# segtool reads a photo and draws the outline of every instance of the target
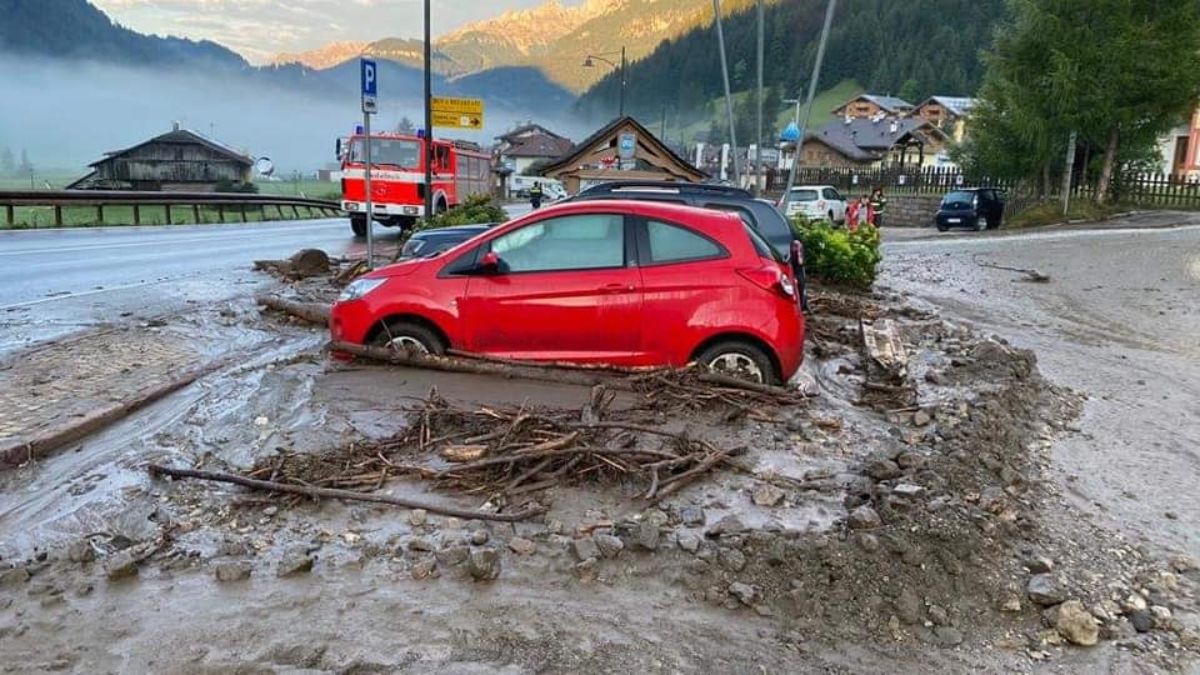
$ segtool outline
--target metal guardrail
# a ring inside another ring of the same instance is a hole
[[[141,225],[141,207],[150,206],[163,207],[167,224],[172,224],[171,207],[191,207],[194,222],[200,222],[200,207],[216,208],[221,222],[225,222],[225,213],[228,209],[239,215],[242,222],[247,222],[247,210],[275,207],[280,218],[285,218],[283,208],[290,208],[294,217],[300,218],[300,208],[306,208],[310,217],[315,213],[333,216],[341,213],[340,203],[323,200],[277,195],[206,192],[170,192],[78,190],[0,191],[0,206],[4,206],[6,223],[10,228],[15,224],[15,207],[48,207],[53,209],[55,227],[63,225],[62,210],[68,207],[95,207],[98,224],[104,224],[104,208],[112,206],[132,206],[134,225]]]

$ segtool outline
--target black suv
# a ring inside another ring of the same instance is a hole
[[[803,306],[807,309],[802,245],[796,237],[787,220],[771,201],[755,198],[748,190],[730,186],[662,181],[631,181],[604,182],[583,190],[566,201],[577,201],[611,199],[623,199],[667,202],[735,213],[766,240],[782,259],[792,266],[801,291],[799,295]]]
[[[1005,204],[1003,191],[992,188],[965,188],[952,191],[943,198],[935,218],[935,222],[938,230],[944,232],[953,227],[964,227],[980,230],[1000,228],[1003,216]]]

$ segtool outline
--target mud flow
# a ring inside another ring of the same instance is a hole
[[[173,396],[83,442],[0,475],[0,666],[7,671],[150,672],[993,672],[1055,667],[1065,672],[1185,671],[1195,661],[1194,559],[1160,557],[1075,514],[1047,479],[1051,447],[1074,426],[1083,399],[1043,378],[1033,354],[885,294],[861,295],[819,288],[813,295],[805,368],[785,390],[748,389],[687,372],[589,372],[587,385],[545,374],[529,379],[332,360],[322,351],[323,331],[275,313],[245,318],[278,337]],[[150,474],[149,465],[302,488],[311,494],[265,492],[225,482]],[[288,283],[283,293],[292,301],[327,302],[337,293],[330,274]],[[340,500],[321,490],[342,490],[391,503]]]

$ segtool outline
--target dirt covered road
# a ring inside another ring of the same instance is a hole
[[[1136,511],[1094,510],[1122,466],[1106,454],[1103,480],[1064,465],[1070,457],[1085,458],[1107,416],[1060,346],[1067,321],[1006,273],[977,267],[969,254],[984,249],[996,264],[1045,267],[1052,280],[1035,291],[1074,293],[1048,258],[1046,241],[1025,252],[1011,243],[907,243],[891,248],[886,284],[937,302],[914,305],[887,291],[867,298],[822,292],[815,296],[806,368],[793,384],[811,393],[778,401],[720,396],[685,379],[628,387],[612,382],[613,402],[602,407],[589,387],[333,361],[320,351],[321,332],[271,315],[254,318],[247,299],[230,303],[237,324],[203,323],[215,340],[225,331],[273,331],[279,338],[99,434],[0,476],[0,668],[8,672],[732,672],[1151,672],[1187,670],[1196,655],[1194,541],[1161,525],[1191,517],[1182,503],[1142,537]],[[476,519],[370,504],[277,496],[222,484],[150,477],[150,463],[332,485],[480,512]],[[551,429],[582,429],[593,452],[577,463],[525,464],[468,481],[454,468],[501,451],[576,452]],[[886,374],[863,352],[860,319],[894,324],[906,367]],[[698,440],[722,456],[683,488],[656,502],[645,498],[688,463]],[[1124,355],[1183,379],[1158,359],[1178,359],[1182,343]],[[621,453],[672,457],[656,475]],[[531,507],[545,512],[514,524],[487,519]],[[299,284],[281,292],[329,297],[330,287]],[[453,415],[430,415],[432,390]],[[516,419],[541,418],[537,438]]]

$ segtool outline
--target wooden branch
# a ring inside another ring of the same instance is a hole
[[[301,486],[253,479],[233,474],[219,472],[173,468],[153,464],[146,467],[153,476],[165,475],[176,478],[191,478],[235,484],[255,490],[355,501],[380,503],[412,509],[423,509],[431,513],[462,518],[508,522],[522,521],[539,514],[545,510],[534,508],[511,514],[491,513],[429,503],[410,499],[338,489]]]
[[[320,303],[296,302],[269,295],[256,296],[256,302],[260,305],[283,312],[314,324],[323,325],[328,325],[330,316],[330,306]]]
[[[650,503],[655,503],[679,490],[684,486],[710,470],[719,463],[727,459],[735,452],[736,448],[731,448],[712,453],[704,460],[696,466],[671,478],[669,484],[665,484],[652,499]]]

